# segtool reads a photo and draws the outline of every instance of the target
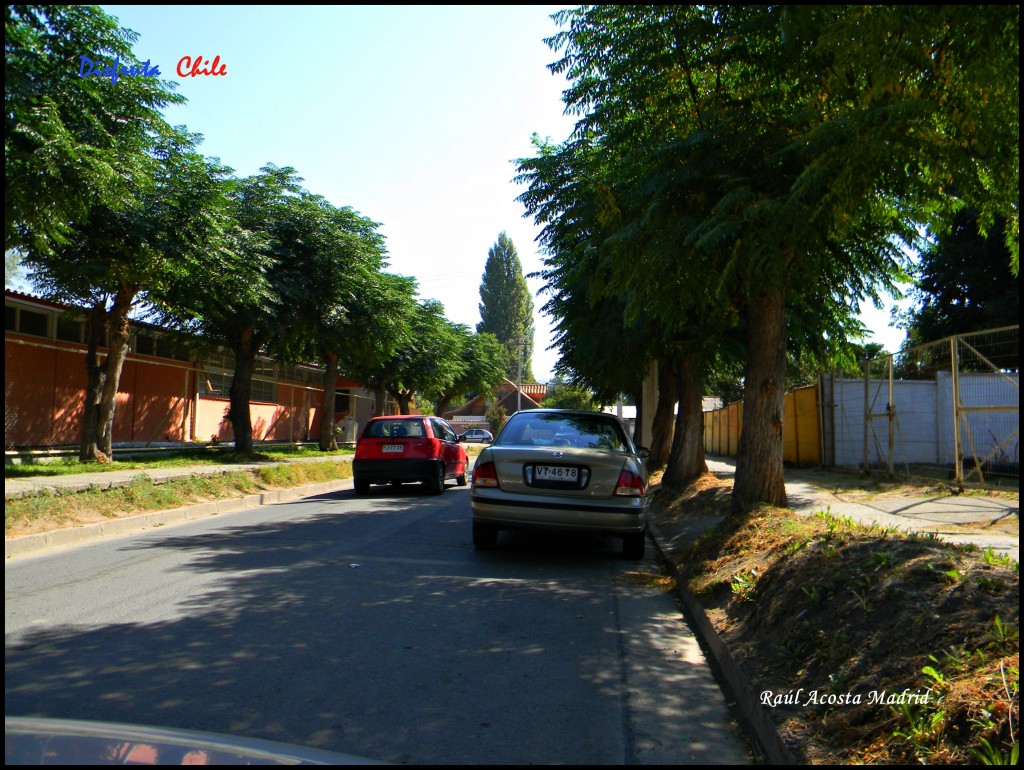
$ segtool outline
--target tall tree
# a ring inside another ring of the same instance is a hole
[[[494,246],[489,249],[480,289],[481,300],[479,308],[482,321],[477,325],[477,332],[492,333],[507,350],[505,369],[506,376],[513,381],[519,375],[524,382],[533,382],[532,363],[534,335],[533,314],[533,302],[515,246],[503,230]]]
[[[282,361],[319,359],[324,367],[319,443],[322,451],[337,449],[334,426],[336,384],[342,362],[359,366],[361,357],[375,363],[402,337],[395,325],[401,325],[404,307],[402,294],[390,290],[397,285],[384,279],[380,272],[384,265],[384,238],[377,232],[378,224],[347,207],[335,207],[322,197],[303,191],[286,199],[272,228],[276,266],[272,274],[280,292],[289,299],[280,305],[278,332],[268,341],[271,352]]]
[[[186,101],[171,91],[171,84],[158,78],[151,62],[148,68],[132,53],[135,32],[120,28],[116,20],[96,6],[41,6],[7,5],[5,19],[5,251],[14,247],[37,254],[69,241],[97,203],[113,211],[130,207],[139,166],[148,167],[152,133],[162,133],[166,124],[159,111],[166,105]],[[117,60],[124,71],[134,68],[143,74],[123,77],[79,77],[82,55],[111,67]]]
[[[913,242],[920,222],[937,222],[959,202],[951,195],[955,181],[962,198],[1016,222],[1017,164],[997,160],[1017,157],[1017,8],[978,11],[948,8],[723,6],[647,7],[598,6],[563,12],[556,18],[570,26],[551,41],[566,54],[551,67],[574,80],[566,95],[568,109],[580,115],[574,140],[594,142],[609,157],[611,209],[623,212],[618,248],[607,250],[611,279],[623,288],[627,319],[647,308],[660,317],[673,337],[697,325],[700,306],[710,300],[723,309],[723,322],[736,315],[746,333],[745,411],[732,509],[741,513],[759,502],[786,504],[782,473],[782,406],[790,323],[797,318],[820,337],[845,328],[858,303],[875,297],[901,276],[899,241]],[[630,231],[646,236],[629,249]],[[599,270],[595,280],[608,283],[609,277]]]
[[[965,210],[957,213],[950,229],[932,235],[926,247],[921,250],[914,272],[915,282],[909,294],[915,305],[902,316],[901,323],[908,333],[908,344],[922,344],[953,335],[985,330],[1019,323],[1019,282],[1011,273],[1011,256],[1005,242],[1005,222],[999,219],[987,236],[980,234],[977,211]]]
[[[168,313],[187,329],[202,336],[210,343],[225,346],[235,358],[229,394],[228,418],[232,425],[236,452],[251,455],[253,447],[250,407],[251,385],[258,355],[281,335],[294,331],[295,317],[291,304],[301,287],[287,258],[289,253],[280,237],[289,220],[288,208],[303,192],[294,168],[267,165],[255,176],[227,181],[226,192],[232,224],[226,244],[216,259],[208,259],[193,273],[177,283],[173,303],[167,306]]]
[[[397,400],[401,414],[410,414],[413,397],[418,393],[431,394],[442,393],[451,387],[463,373],[464,369],[460,343],[467,330],[450,322],[445,316],[443,305],[435,300],[425,300],[416,304],[410,323],[410,338],[407,343],[398,347],[382,374],[385,389]]]
[[[506,350],[493,335],[486,333],[472,334],[464,325],[455,325],[458,332],[457,339],[461,365],[458,373],[453,381],[439,390],[428,391],[425,395],[434,399],[434,413],[440,417],[455,398],[472,393],[488,392],[503,382],[506,357]]]
[[[167,133],[152,150],[150,167],[139,167],[127,182],[132,194],[129,204],[113,207],[94,203],[86,220],[78,221],[60,242],[45,248],[28,247],[25,261],[34,283],[49,297],[86,309],[88,344],[85,362],[87,376],[80,448],[80,460],[107,459],[111,456],[116,399],[122,369],[128,350],[130,333],[129,316],[135,308],[169,303],[175,286],[187,277],[202,271],[204,264],[221,253],[228,222],[223,180],[227,170],[193,151],[198,138],[181,132]],[[99,350],[108,347],[105,357]]]

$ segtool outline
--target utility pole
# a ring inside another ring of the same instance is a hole
[[[517,350],[517,411],[521,411],[522,405],[522,362],[523,348],[525,344],[524,340],[519,340],[516,342]]]

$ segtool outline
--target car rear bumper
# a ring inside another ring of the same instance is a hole
[[[646,498],[620,498],[598,501],[584,498],[577,501],[562,498],[545,500],[543,496],[511,495],[501,493],[488,495],[487,491],[474,490],[471,500],[474,521],[506,529],[521,528],[577,531],[598,531],[619,534],[642,533],[646,527]]]
[[[353,460],[353,472],[354,478],[371,483],[386,483],[392,481],[422,481],[433,478],[437,473],[438,463],[437,459],[396,459],[380,460]]]

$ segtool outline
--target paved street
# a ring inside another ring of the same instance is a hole
[[[496,552],[476,553],[470,543],[468,490],[451,487],[438,499],[408,487],[357,498],[348,490],[115,538],[45,555],[8,559],[5,571],[5,713],[152,724],[252,736],[398,762],[425,763],[711,764],[748,762],[747,755],[728,727],[727,705],[671,595],[650,586],[654,552],[639,564],[618,558],[618,543],[591,538],[544,538],[504,534]]]

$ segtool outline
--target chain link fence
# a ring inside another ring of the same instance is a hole
[[[968,485],[1019,487],[1019,325],[952,337],[862,362],[863,376],[860,380],[826,377],[820,383],[825,464],[883,470],[892,475],[921,476],[947,479],[962,487]]]

